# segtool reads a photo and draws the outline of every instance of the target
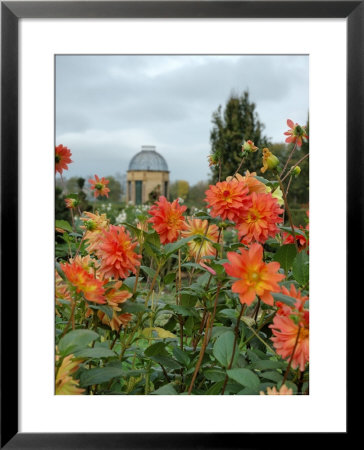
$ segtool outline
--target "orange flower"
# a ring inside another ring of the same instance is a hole
[[[68,197],[70,198],[65,198],[65,203],[67,208],[71,209],[77,207],[79,203],[79,201],[77,199]]]
[[[74,356],[72,353],[63,359],[61,364],[56,374],[55,387],[55,395],[81,395],[85,390],[78,387],[78,380],[73,379],[72,375],[79,369],[80,362],[83,360],[73,360]],[[59,359],[59,355],[56,355],[56,361],[60,360]]]
[[[106,214],[99,215],[99,213],[94,214],[89,212],[85,212],[86,217],[82,217],[81,220],[85,223],[80,228],[86,231],[84,238],[88,243],[87,250],[91,253],[95,251],[97,247],[97,244],[101,236],[103,231],[108,229],[109,223],[108,219],[106,218]]]
[[[275,386],[273,388],[267,387],[267,395],[293,395],[293,393],[292,389],[287,387],[286,385],[282,385],[278,392]],[[260,391],[260,395],[264,395],[266,394],[262,391]]]
[[[294,308],[301,313],[303,312],[304,305],[307,299],[308,301],[308,296],[302,296],[301,291],[295,288],[294,284],[291,283],[289,291],[285,286],[281,286],[281,290],[282,294],[283,294],[296,299],[296,302]],[[277,314],[282,315],[290,316],[292,313],[292,308],[288,305],[282,302],[277,301],[276,306],[278,307]]]
[[[307,236],[296,232],[295,236],[297,243],[298,247],[298,251],[301,251],[309,246],[309,240]],[[287,232],[283,232],[282,234],[283,244],[294,244],[294,239],[293,235]],[[300,227],[294,227],[295,231],[299,230],[300,231],[304,231],[304,229],[301,224]],[[308,228],[308,224],[305,229],[308,231],[309,227]]]
[[[110,225],[109,230],[103,230],[95,250],[97,256],[101,259],[100,264],[100,273],[106,278],[113,277],[116,279],[128,277],[130,272],[136,273],[136,267],[140,265],[141,254],[139,255],[134,252],[134,248],[137,246],[137,242],[133,242],[129,233],[121,226]]]
[[[251,196],[252,200],[252,204],[249,209],[243,212],[240,218],[240,222],[237,226],[239,239],[243,238],[242,242],[246,244],[250,243],[253,239],[258,242],[265,243],[269,237],[274,237],[279,231],[277,224],[283,222],[283,218],[278,216],[284,212],[280,207],[276,199],[269,193],[256,195],[255,191]]]
[[[118,315],[118,312],[121,311],[119,304],[124,303],[128,298],[132,297],[132,294],[126,290],[120,290],[122,285],[122,281],[117,281],[114,285],[112,289],[108,290],[105,296],[107,303],[113,310],[113,316],[110,320],[109,316],[102,311],[98,310],[97,314],[102,323],[111,327],[112,330],[118,330],[122,324],[125,326],[131,319],[132,315],[127,313]]]
[[[56,305],[58,306],[62,306],[62,302],[60,300],[66,301],[70,303],[72,299],[69,291],[66,284],[62,278],[60,276],[56,270],[55,275],[55,297]],[[59,317],[60,315],[56,308],[56,313]]]
[[[205,192],[206,196],[205,201],[209,204],[207,205],[211,210],[211,216],[214,217],[220,216],[223,220],[227,219],[233,221],[238,221],[243,211],[249,207],[251,203],[251,199],[248,193],[248,189],[245,183],[233,181],[224,181],[209,186],[209,190]]]
[[[250,173],[248,169],[245,173],[245,176],[243,176],[238,173],[233,176],[231,176],[227,177],[226,181],[230,181],[241,182],[245,183],[248,188],[250,194],[254,192],[259,193],[268,193],[267,188],[264,183],[260,182],[256,177],[256,172]]]
[[[55,147],[55,173],[57,172],[61,174],[62,176],[63,170],[68,170],[68,164],[72,163],[73,162],[70,157],[72,156],[72,154],[70,150],[62,145],[59,145]]]
[[[92,258],[91,257],[91,256],[87,254],[88,255],[82,256],[78,255],[73,258],[70,258],[69,261],[71,263],[75,263],[80,266],[89,273],[92,274],[94,273],[94,269],[99,267],[98,261]]]
[[[106,303],[103,296],[105,291],[103,287],[103,282],[97,279],[77,262],[73,261],[74,262],[61,264],[61,267],[67,278],[70,283],[76,288],[76,292],[78,293],[82,292],[86,300],[101,304]]]
[[[274,301],[271,292],[279,292],[280,288],[277,283],[286,277],[278,272],[280,265],[278,262],[264,263],[263,258],[263,247],[256,243],[250,246],[248,250],[241,249],[241,254],[233,252],[228,252],[227,255],[229,262],[224,264],[227,275],[240,279],[232,284],[232,291],[238,293],[242,304],[246,303],[249,306],[254,300],[257,294],[262,301],[269,305],[273,305]]]
[[[283,134],[289,137],[285,138],[287,143],[296,143],[298,148],[302,146],[303,139],[304,141],[308,140],[308,136],[307,134],[306,127],[298,125],[298,124],[293,122],[292,120],[288,119],[287,124],[290,129],[286,132]]]
[[[218,227],[215,225],[208,225],[208,220],[194,219],[187,219],[187,230],[182,232],[182,237],[197,236],[193,241],[188,242],[189,252],[190,258],[194,258],[197,263],[205,259],[203,258],[210,255],[215,255],[216,251],[213,246],[211,242],[201,238],[200,236],[204,236],[212,241],[217,242],[218,240]]]
[[[185,219],[182,214],[186,210],[186,206],[180,206],[178,200],[175,200],[171,203],[162,195],[157,202],[150,208],[149,213],[152,217],[147,221],[153,224],[152,227],[160,235],[160,242],[163,244],[171,243],[177,240],[180,232],[186,229]]]
[[[284,359],[290,359],[294,350],[292,362],[292,368],[299,367],[301,371],[304,371],[305,365],[309,360],[309,311],[304,309],[304,305],[308,297],[301,295],[300,291],[296,291],[295,287],[292,284],[289,291],[282,286],[282,293],[288,295],[297,299],[295,306],[291,308],[288,305],[277,303],[279,308],[270,326],[273,334],[272,341],[277,353]]]
[[[106,187],[109,183],[109,180],[108,180],[103,177],[100,180],[98,176],[99,175],[95,175],[95,180],[91,179],[88,180],[91,186],[91,189],[94,190],[94,197],[96,198],[99,196],[104,196],[108,197],[108,193],[110,192],[110,189]]]

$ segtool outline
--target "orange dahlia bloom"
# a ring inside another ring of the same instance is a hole
[[[55,395],[81,395],[85,390],[78,387],[78,380],[73,379],[72,375],[77,371],[82,360],[73,360],[74,356],[72,353],[64,358],[56,374],[55,387]],[[56,356],[56,361],[60,360],[59,359],[59,355]]]
[[[184,206],[179,205],[178,200],[174,200],[171,204],[164,196],[160,196],[158,201],[149,209],[149,214],[153,216],[147,221],[153,224],[152,227],[160,235],[160,242],[163,244],[171,243],[177,240],[180,232],[186,229],[185,217],[183,217],[183,213],[187,208]]]
[[[114,277],[114,279],[127,278],[130,272],[136,273],[136,267],[140,265],[141,254],[139,255],[134,252],[134,248],[137,246],[137,242],[133,242],[130,235],[123,226],[118,226],[110,225],[108,230],[103,230],[95,250],[96,255],[100,258],[100,272],[103,277],[106,278]]]
[[[307,134],[306,127],[298,125],[298,124],[293,122],[292,120],[288,119],[287,124],[290,129],[288,131],[283,134],[287,136],[288,136],[285,141],[288,143],[296,143],[297,147],[301,147],[303,142],[303,140],[308,140],[308,136]]]
[[[97,315],[103,324],[109,326],[113,330],[118,330],[122,324],[124,326],[132,319],[132,315],[127,313],[121,314],[117,314],[121,311],[120,304],[125,302],[128,298],[132,297],[132,294],[125,290],[120,290],[122,285],[122,281],[114,282],[114,286],[106,292],[105,297],[107,303],[113,310],[113,317],[110,319],[108,315],[102,311],[97,311]],[[94,313],[94,310],[88,309],[86,316]]]
[[[80,219],[85,223],[80,228],[86,231],[84,238],[88,243],[87,250],[91,253],[95,251],[97,247],[97,244],[101,236],[103,231],[108,229],[109,225],[109,221],[106,217],[106,214],[99,215],[99,213],[94,214],[90,212],[85,212],[85,216]]]
[[[68,164],[69,164],[73,162],[70,157],[72,156],[71,150],[67,148],[62,145],[59,145],[55,147],[55,173],[59,172],[62,176],[63,170],[68,170]]]
[[[271,292],[280,292],[280,286],[276,283],[281,282],[285,275],[277,273],[281,265],[277,262],[265,263],[263,260],[263,247],[256,243],[250,246],[248,250],[241,249],[241,254],[233,252],[227,252],[228,263],[223,264],[228,275],[240,279],[232,284],[232,291],[238,293],[242,304],[246,303],[249,306],[254,300],[257,294],[262,301],[269,305],[273,305],[274,301]]]
[[[285,384],[281,386],[281,387],[278,392],[275,386],[273,388],[267,387],[267,395],[293,395],[293,392],[291,388],[288,388]],[[262,391],[260,391],[260,395],[264,395],[266,394]]]
[[[211,210],[211,216],[214,217],[220,216],[223,220],[227,219],[235,222],[238,221],[243,211],[249,207],[251,203],[251,199],[248,193],[248,188],[245,183],[233,181],[224,181],[216,183],[216,185],[210,185],[208,190],[205,192],[206,196],[205,200]]]
[[[243,211],[240,217],[240,220],[237,226],[239,239],[242,239],[243,244],[247,244],[254,240],[261,243],[265,243],[269,237],[274,237],[279,231],[277,224],[283,222],[283,218],[278,215],[283,213],[283,211],[280,207],[277,200],[269,193],[261,194],[256,194],[254,191],[251,196],[252,204],[247,210]]]
[[[304,305],[308,297],[304,296],[291,285],[290,290],[282,287],[282,293],[288,295],[297,299],[295,306],[291,307],[277,303],[279,308],[270,326],[273,334],[272,341],[277,353],[283,358],[289,360],[294,350],[292,362],[292,368],[299,367],[301,371],[304,371],[305,365],[309,360],[309,311],[304,309]]]
[[[110,318],[104,312],[100,311],[98,311],[97,315],[101,322],[105,325],[110,326],[111,329],[117,331],[119,330],[121,326],[125,327],[131,320],[132,318],[132,314],[126,313],[118,315],[114,310],[112,319],[108,319]]]
[[[91,186],[91,189],[94,190],[94,197],[96,198],[99,196],[104,196],[108,197],[108,192],[109,194],[110,190],[107,186],[109,184],[109,180],[108,180],[103,177],[100,179],[97,174],[96,176],[95,174],[95,179],[90,179],[88,180]]]
[[[194,258],[197,263],[204,260],[206,256],[215,255],[216,251],[211,242],[201,238],[202,235],[214,242],[218,242],[218,227],[215,225],[208,225],[208,220],[194,219],[187,219],[187,229],[181,233],[183,237],[197,236],[194,240],[188,242],[189,254],[190,258]]]
[[[103,286],[103,282],[95,278],[92,273],[91,273],[83,267],[77,262],[73,261],[74,262],[61,264],[62,269],[69,282],[76,288],[76,292],[78,293],[82,292],[86,300],[101,304],[106,303],[104,296],[105,291]]]
[[[226,181],[230,181],[241,182],[245,183],[248,188],[250,194],[254,192],[259,193],[266,193],[268,192],[267,188],[264,183],[260,182],[256,177],[256,172],[250,173],[248,169],[243,177],[240,173],[238,173],[233,176],[226,177]]]

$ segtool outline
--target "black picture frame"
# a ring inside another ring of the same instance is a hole
[[[18,271],[18,167],[18,21],[23,18],[245,18],[347,18],[347,24],[347,199],[347,299],[354,294],[356,281],[362,277],[360,264],[354,264],[352,255],[363,249],[362,231],[363,227],[363,197],[364,101],[364,1],[236,1],[94,1],[90,2],[72,1],[36,2],[9,1],[1,2],[1,232],[1,352],[1,448],[12,449],[62,449],[69,448],[86,449],[117,448],[125,449],[150,448],[156,449],[171,448],[177,449],[188,448],[256,448],[262,445],[264,439],[272,445],[273,434],[268,433],[79,433],[18,433],[18,394],[17,389],[18,356],[17,325],[14,321],[18,313]],[[289,435],[279,433],[279,444],[283,448],[293,440]],[[299,445],[311,438],[310,433],[306,433],[300,438]],[[330,138],[335,132],[335,123],[333,129],[324,131]],[[339,433],[335,438],[338,443],[347,433]],[[7,237],[10,229],[12,233],[12,238]],[[11,346],[8,338],[11,332]]]

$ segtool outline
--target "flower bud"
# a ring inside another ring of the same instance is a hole
[[[219,162],[219,160],[216,154],[213,154],[208,156],[209,167],[217,165]]]
[[[301,172],[301,168],[298,166],[294,167],[294,168],[292,172],[295,176],[296,178]]]
[[[245,152],[254,152],[258,150],[258,147],[255,146],[253,141],[249,140],[244,142],[242,146],[242,151]]]
[[[261,172],[264,173],[267,169],[271,170],[276,169],[279,163],[279,159],[273,154],[270,152],[268,148],[264,148],[263,151],[263,168],[261,168]]]

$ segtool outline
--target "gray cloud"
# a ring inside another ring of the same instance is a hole
[[[259,116],[266,127],[265,134],[276,142],[283,141],[287,117],[304,124],[308,114],[308,56],[279,56],[265,55],[243,56],[177,56],[76,56],[56,56],[56,143],[66,145],[72,150],[74,163],[70,165],[69,176],[85,176],[96,173],[102,176],[125,172],[132,156],[145,144],[156,145],[158,150],[166,158],[171,174],[171,180],[184,179],[192,183],[208,177],[207,157],[210,147],[211,116],[220,104],[224,105],[232,91],[239,94],[248,88],[252,102],[256,103]]]

